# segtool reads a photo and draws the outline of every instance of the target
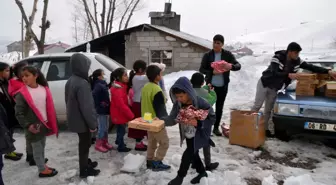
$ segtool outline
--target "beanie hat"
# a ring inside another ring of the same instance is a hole
[[[288,45],[287,50],[288,51],[295,51],[299,52],[303,50],[302,49],[301,47],[298,43],[294,42],[292,42]]]
[[[213,41],[221,41],[219,42],[224,43],[224,37],[222,35],[218,34],[213,37]]]

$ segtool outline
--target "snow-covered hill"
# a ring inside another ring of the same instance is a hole
[[[286,46],[290,42],[294,41],[299,43],[304,46],[328,47],[329,47],[331,43],[335,42],[336,34],[335,35],[336,27],[336,21],[332,22],[320,21],[316,21],[314,22],[303,22],[294,27],[284,28],[275,29],[262,32],[249,34],[244,36],[241,36],[236,39],[237,42],[260,44],[272,45],[281,46]]]
[[[272,53],[277,50],[286,49],[286,46],[291,42],[298,42],[303,48],[302,54],[305,56],[313,56],[313,58],[320,58],[320,56],[327,59],[329,55],[334,55],[335,53],[336,44],[335,40],[336,36],[336,21],[331,22],[323,21],[316,21],[314,22],[304,22],[292,27],[275,29],[262,32],[249,34],[242,36],[236,38],[231,44],[240,45],[245,45],[252,49],[255,54],[259,54]]]

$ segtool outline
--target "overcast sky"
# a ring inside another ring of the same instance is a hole
[[[336,0],[205,0],[173,0],[173,10],[181,15],[181,30],[210,40],[214,34],[221,33],[229,40],[246,33],[259,32],[275,28],[292,26],[301,22],[319,20],[332,21],[336,20]],[[73,7],[72,2],[75,0],[50,0],[49,7],[48,18],[53,25],[47,33],[47,39],[55,41],[59,40],[73,44],[72,31],[72,27],[73,23],[71,18]],[[0,40],[18,40],[21,38],[20,33],[20,12],[14,0],[0,0],[0,21],[1,25],[0,32]],[[149,11],[162,11],[163,9],[165,0],[146,0],[145,8],[135,14],[132,21],[132,25],[136,25],[144,23],[149,23],[148,15]],[[25,6],[30,13],[32,0],[23,0]],[[42,11],[43,0],[40,0],[39,12]],[[36,16],[36,26],[40,21],[40,16]]]

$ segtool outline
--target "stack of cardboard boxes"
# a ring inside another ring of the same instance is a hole
[[[313,74],[299,73],[297,79],[298,80],[296,90],[296,95],[299,96],[314,96],[316,95],[329,97],[334,98],[336,97],[336,81],[332,81],[331,77],[327,74]]]
[[[315,90],[319,81],[316,74],[311,74],[301,73],[303,74],[298,74],[297,80],[298,80],[296,88],[296,95],[299,96],[314,96],[315,94]]]

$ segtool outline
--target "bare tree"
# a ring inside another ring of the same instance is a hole
[[[98,0],[100,1],[94,0],[77,0],[77,4],[75,5],[75,9],[81,12],[76,12],[79,16],[82,20],[73,20],[77,25],[77,29],[73,30],[76,32],[86,32],[82,35],[90,35],[92,39],[106,35],[112,33],[113,29],[116,24],[116,20],[119,20],[119,26],[116,28],[122,29],[124,26],[126,29],[131,19],[133,14],[138,10],[140,0]],[[82,8],[78,8],[79,5]],[[78,23],[82,25],[80,27]]]
[[[50,21],[47,20],[47,12],[49,0],[45,0],[43,1],[44,3],[41,21],[40,30],[40,37],[39,39],[32,28],[37,10],[37,6],[38,0],[34,0],[33,3],[33,8],[29,18],[28,18],[26,13],[23,7],[22,1],[20,0],[15,0],[15,2],[20,10],[21,14],[26,26],[25,40],[24,47],[24,53],[25,57],[29,55],[30,45],[31,41],[33,40],[37,46],[39,55],[44,53],[44,48],[46,31],[50,26]]]
[[[135,2],[132,9],[131,10],[128,16],[127,20],[125,24],[124,29],[127,29],[130,21],[133,15],[133,14],[135,11],[140,1],[141,0],[135,0]]]

